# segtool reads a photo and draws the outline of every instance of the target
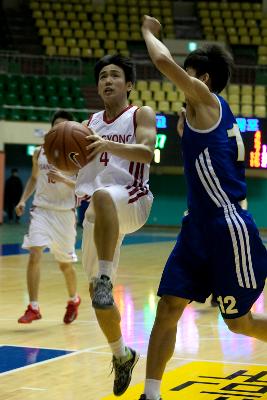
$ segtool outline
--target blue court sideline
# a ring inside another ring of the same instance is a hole
[[[140,244],[150,243],[163,242],[175,241],[177,236],[177,232],[173,231],[174,232],[161,232],[163,233],[157,232],[142,232],[127,235],[123,241],[123,245]],[[0,245],[0,256],[17,255],[22,254],[26,254],[29,252],[21,248],[21,242],[19,243],[8,243]],[[76,249],[81,249],[81,239],[79,239],[76,244]]]
[[[167,242],[175,242],[179,229],[176,230],[166,231],[157,230],[159,231],[151,230],[147,231],[144,229],[139,232],[127,235],[123,241],[123,245],[142,244],[148,243]],[[21,248],[21,242],[19,243],[8,243],[0,245],[0,256],[17,255],[22,254],[26,254],[29,252]],[[81,249],[81,239],[78,239],[76,243],[76,249]],[[266,246],[267,244],[267,236],[262,234],[263,241]]]

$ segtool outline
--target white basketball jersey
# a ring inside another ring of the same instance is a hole
[[[148,193],[149,168],[149,164],[145,164],[124,159],[107,152],[97,155],[95,159],[90,162],[79,171],[76,183],[76,196],[81,197],[90,196],[99,188],[115,185],[121,185],[127,187],[129,194],[129,203]],[[136,144],[136,138],[135,132],[136,126],[136,115],[137,107],[130,105],[113,120],[107,121],[105,114],[105,110],[92,115],[87,125],[103,138],[111,141],[128,144]]]
[[[59,210],[69,210],[75,208],[75,195],[74,190],[64,183],[60,182],[56,182],[47,177],[47,173],[49,172],[50,166],[44,153],[43,147],[42,146],[39,154],[38,159],[39,174],[37,180],[35,193],[33,201],[33,205],[48,209]],[[76,177],[69,177],[75,181]]]

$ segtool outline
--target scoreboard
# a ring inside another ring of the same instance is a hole
[[[257,170],[267,170],[267,119],[259,118],[253,118],[237,117],[236,120],[244,142],[245,150],[245,165],[246,169]],[[157,129],[157,138],[154,159],[152,164],[167,167],[183,167],[181,144],[181,140],[177,132],[177,125],[178,117],[175,115],[168,115],[158,114],[156,115]]]

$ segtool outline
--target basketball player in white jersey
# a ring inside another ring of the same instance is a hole
[[[153,157],[156,134],[156,123],[154,111],[148,106],[139,108],[129,105],[128,97],[135,81],[135,71],[132,61],[125,57],[117,55],[107,55],[98,61],[95,67],[95,77],[98,87],[98,92],[104,103],[105,110],[92,115],[86,123],[94,135],[88,137],[88,143],[89,163],[79,171],[76,186],[76,195],[80,197],[90,197],[90,203],[85,215],[82,250],[84,267],[88,274],[90,295],[99,325],[105,335],[113,354],[113,367],[115,371],[115,377],[113,391],[115,395],[120,396],[125,392],[130,383],[132,371],[139,357],[136,351],[125,345],[120,327],[120,315],[113,298],[112,290],[117,270],[121,245],[124,235],[136,231],[144,225],[149,215],[153,199],[148,183],[149,177],[149,166]]]
[[[26,324],[41,318],[38,298],[40,275],[40,261],[43,249],[47,246],[54,255],[64,276],[69,297],[64,318],[64,323],[68,324],[72,322],[77,318],[79,305],[81,301],[77,293],[77,284],[76,273],[71,262],[76,262],[77,258],[75,253],[76,223],[74,208],[75,206],[75,194],[74,190],[76,177],[67,177],[50,165],[49,165],[42,146],[37,148],[33,156],[33,160],[32,173],[26,185],[21,198],[16,208],[16,212],[20,217],[24,212],[25,204],[31,195],[35,192],[33,203],[30,213],[31,219],[28,233],[24,237],[23,248],[29,249],[30,253],[27,270],[27,283],[30,302],[24,314],[17,321]],[[73,116],[69,113],[63,110],[55,113],[52,119],[52,126],[67,120],[73,120]]]

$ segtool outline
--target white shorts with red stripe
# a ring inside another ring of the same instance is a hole
[[[123,239],[126,234],[134,232],[141,228],[147,222],[153,201],[153,196],[149,189],[145,187],[140,188],[132,187],[126,187],[118,185],[114,185],[112,186],[104,187],[97,190],[104,190],[109,193],[112,198],[116,208],[119,222],[119,236],[113,261],[112,281],[114,281],[118,265],[121,245]],[[84,228],[83,233],[82,258],[83,266],[88,276],[89,281],[91,281],[92,277],[97,275],[98,271],[98,262],[97,253],[94,241],[94,220],[95,216],[94,211],[93,202],[91,202],[87,210],[83,225]]]

